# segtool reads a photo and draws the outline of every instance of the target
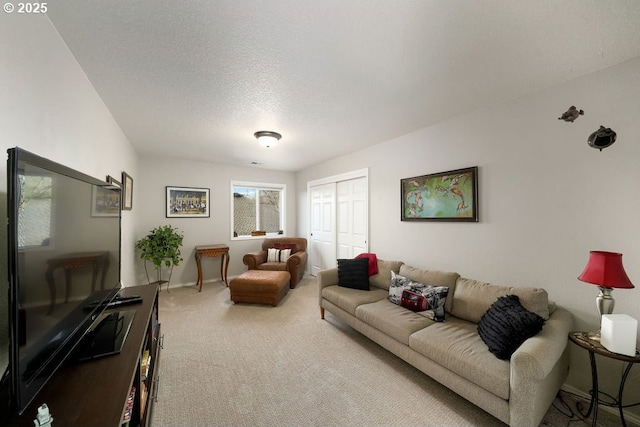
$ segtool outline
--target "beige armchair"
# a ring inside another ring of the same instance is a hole
[[[262,244],[262,250],[255,252],[245,254],[243,258],[243,263],[251,270],[287,271],[291,274],[290,287],[293,290],[304,274],[308,256],[306,251],[307,243],[306,238],[286,237],[279,238],[265,238]],[[285,249],[291,248],[291,256],[284,262],[267,262],[268,248]]]

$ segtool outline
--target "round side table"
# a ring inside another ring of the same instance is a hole
[[[635,403],[624,405],[622,401],[624,387],[629,373],[635,363],[640,363],[640,352],[636,350],[636,356],[629,356],[612,352],[605,348],[600,342],[589,339],[587,332],[578,331],[569,333],[569,339],[578,346],[587,350],[589,354],[591,368],[592,382],[591,398],[588,410],[584,414],[578,403],[578,411],[587,419],[593,409],[593,415],[592,426],[596,426],[598,410],[598,405],[603,405],[618,408],[620,415],[622,426],[626,426],[623,409],[629,407],[640,405],[640,401]],[[617,397],[612,396],[598,389],[598,380],[597,367],[595,357],[596,354],[606,357],[622,361],[627,363],[622,376]],[[607,397],[609,401],[603,401],[600,397],[601,394]]]

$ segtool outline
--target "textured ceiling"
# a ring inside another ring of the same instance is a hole
[[[256,161],[264,168],[294,171],[500,102],[519,97],[635,57],[640,56],[640,0],[418,0],[211,0],[207,1],[113,0],[61,0],[50,4],[48,16],[136,150],[142,155],[150,154],[247,166]],[[259,130],[274,130],[284,135],[278,146],[266,149],[257,144],[252,134]]]

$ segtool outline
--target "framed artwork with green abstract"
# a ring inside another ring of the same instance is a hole
[[[457,221],[478,222],[478,166],[402,179],[401,184],[401,221]]]

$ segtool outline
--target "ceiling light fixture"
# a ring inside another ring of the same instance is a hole
[[[254,137],[255,136],[259,143],[268,148],[276,145],[282,136],[278,133],[270,131],[259,131],[254,133]]]

